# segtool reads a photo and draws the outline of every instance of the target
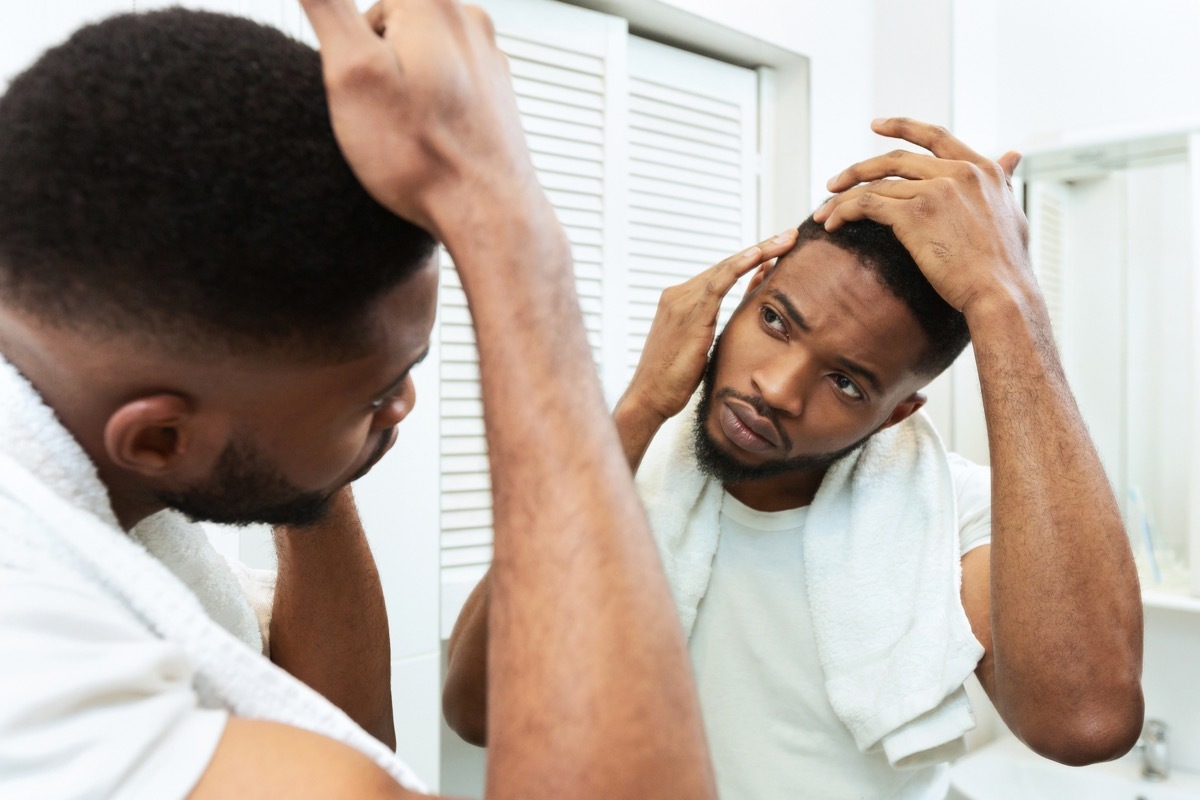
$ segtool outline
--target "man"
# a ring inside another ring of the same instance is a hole
[[[119,17],[84,29],[16,79],[0,103],[0,429],[0,795],[7,797],[413,797],[422,785],[391,751],[386,642],[371,641],[386,628],[370,557],[344,487],[382,456],[414,400],[410,371],[427,350],[437,294],[431,234],[452,252],[475,316],[494,481],[496,554],[491,645],[493,725],[488,797],[714,797],[714,789],[685,651],[663,577],[587,353],[565,238],[533,176],[505,66],[486,15],[448,0],[394,0],[360,15],[351,0],[308,0],[304,7],[322,44],[322,55],[248,20],[178,10]],[[189,525],[166,508],[200,519],[278,523],[281,572],[269,633],[270,662],[238,582]]]
[[[1116,504],[1058,363],[1045,307],[1029,267],[1024,218],[1008,186],[1016,154],[991,163],[939,128],[901,119],[875,122],[874,131],[928,148],[932,156],[900,151],[855,165],[829,183],[834,195],[793,236],[765,242],[665,292],[638,369],[614,416],[647,506],[686,631],[722,797],[939,797],[947,794],[946,760],[961,751],[961,735],[973,725],[961,683],[973,671],[1015,735],[1043,755],[1075,765],[1113,758],[1129,750],[1141,730],[1141,617],[1137,578]],[[992,474],[948,453],[920,414],[921,388],[952,363],[969,338],[975,342],[991,448]],[[473,687],[483,671],[485,585],[470,599],[456,629],[444,705],[451,725],[476,742],[486,733]],[[720,300],[738,278],[758,266],[747,292],[706,362]]]

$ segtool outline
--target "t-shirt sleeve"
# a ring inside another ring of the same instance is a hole
[[[0,743],[0,797],[75,798],[80,797],[143,798],[186,798],[205,770],[225,729],[227,711],[201,708],[192,686],[192,671],[180,647],[154,636],[118,603],[98,590],[56,575],[51,577],[0,567]]]
[[[951,476],[956,489],[959,521],[960,551],[962,555],[980,546],[990,544],[991,536],[991,471],[989,467],[977,464],[955,453],[948,453]]]

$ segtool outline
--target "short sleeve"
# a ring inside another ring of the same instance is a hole
[[[49,577],[10,568],[0,568],[0,691],[0,797],[61,798],[110,797],[186,798],[206,768],[226,727],[227,711],[201,708],[192,686],[192,671],[179,647],[154,636],[118,603],[101,592],[58,575]]]
[[[991,471],[989,467],[977,464],[955,453],[948,453],[951,476],[956,490],[959,521],[960,551],[962,556],[975,548],[991,543]]]

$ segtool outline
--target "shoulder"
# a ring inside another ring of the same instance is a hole
[[[978,464],[956,453],[947,453],[950,471],[956,494],[961,551],[965,555],[970,549],[990,543],[991,531],[991,470],[988,466]]]
[[[13,768],[0,777],[0,796],[49,796],[65,764],[72,764],[73,789],[90,796],[132,795],[161,797],[186,797],[215,749],[228,718],[225,711],[200,708],[192,683],[192,670],[181,648],[154,635],[116,599],[97,587],[52,571],[0,567],[0,650],[8,655],[0,661],[0,760]]]

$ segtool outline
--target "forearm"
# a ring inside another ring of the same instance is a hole
[[[349,487],[337,495],[326,519],[312,527],[275,529],[279,573],[270,628],[271,660],[335,703],[362,727],[390,747],[395,747],[390,680],[390,649],[387,617],[379,576],[354,505]]]
[[[1025,741],[1066,761],[1114,757],[1130,747],[1140,726],[1142,703],[1140,688],[1142,620],[1138,581],[1120,514],[1104,470],[1065,379],[1053,342],[1046,309],[1036,289],[1012,293],[967,312],[982,388],[993,471],[993,532],[990,573],[991,627],[995,660],[993,697],[1006,720]],[[1075,742],[1060,742],[1062,725],[1068,725]]]
[[[650,443],[665,421],[661,416],[648,409],[626,393],[618,402],[613,412],[613,421],[627,461],[632,472],[636,474],[641,462]]]
[[[544,199],[535,198],[525,205],[503,196],[492,209],[513,209],[490,219],[465,220],[459,236],[445,236],[461,273],[476,326],[493,485],[495,546],[491,585],[488,654],[489,786],[515,797],[712,797],[714,792],[685,646],[643,512],[634,493],[628,467],[606,411],[582,327],[566,242]]]
[[[487,627],[490,587],[490,571],[474,589],[461,610],[447,645],[448,657],[446,682],[443,688],[443,713],[448,725],[466,741],[477,746],[485,746],[487,742],[487,660],[488,632]]]

